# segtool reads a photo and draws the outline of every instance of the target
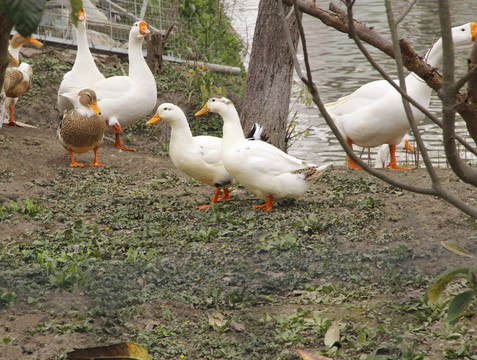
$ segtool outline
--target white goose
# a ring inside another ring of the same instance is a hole
[[[81,90],[90,87],[95,83],[105,79],[104,75],[99,71],[89,48],[86,29],[86,17],[84,9],[80,9],[78,15],[78,22],[76,28],[77,50],[75,61],[71,70],[64,75],[58,91],[58,99],[57,97],[58,108],[61,114],[68,110],[74,109],[74,105],[71,101],[69,97],[62,96],[62,94],[68,93],[77,93]]]
[[[146,62],[143,55],[142,46],[145,35],[150,32],[145,21],[138,21],[132,27],[129,34],[129,47],[128,51],[129,65],[129,72],[128,76],[116,76],[110,77],[96,83],[89,87],[97,93],[98,105],[106,122],[110,126],[105,128],[107,132],[115,131],[116,136],[114,146],[121,149],[134,151],[135,149],[124,147],[121,142],[120,131],[129,125],[143,118],[154,110],[157,100],[157,91],[155,79]]]
[[[227,188],[233,183],[233,179],[225,169],[222,163],[221,156],[222,139],[212,136],[193,136],[184,113],[178,106],[168,103],[164,103],[159,106],[156,113],[147,123],[149,125],[161,120],[168,122],[171,126],[171,133],[169,149],[169,155],[174,166],[184,173],[203,183],[216,188],[215,193],[212,199],[213,204],[219,200],[225,200],[230,199],[230,190]],[[198,208],[203,209],[210,207],[210,205],[203,205]],[[219,197],[222,188],[225,195]]]
[[[243,132],[238,114],[231,101],[223,97],[209,99],[202,109],[196,113],[196,116],[209,112],[217,113],[222,116],[224,123],[223,127],[222,160],[225,168],[230,175],[256,195],[266,201],[265,205],[254,206],[254,209],[273,210],[273,200],[278,200],[286,198],[294,198],[303,194],[310,187],[310,181],[324,172],[328,165],[318,166],[293,157],[266,142],[246,139]]]
[[[353,144],[366,148],[376,147],[385,144],[389,144],[391,162],[387,167],[391,169],[410,169],[398,166],[395,155],[396,147],[410,128],[403,106],[401,96],[386,80],[377,80],[364,85],[351,94],[325,106],[351,148]],[[432,89],[414,73],[410,73],[405,80],[408,94],[424,107],[428,108]],[[477,33],[477,24],[472,22],[452,29],[452,39],[455,47],[471,47]],[[440,38],[427,53],[426,58],[429,64],[434,67],[439,67],[442,61],[442,42]],[[414,116],[417,123],[424,119],[424,114],[412,107]],[[357,170],[361,168],[347,156],[347,162],[349,167]]]

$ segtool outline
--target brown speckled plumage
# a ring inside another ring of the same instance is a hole
[[[17,68],[10,67],[6,69],[5,75],[4,86],[5,93],[7,97],[16,98],[20,97],[22,95],[30,89],[32,85],[32,77],[30,76],[29,80],[25,82],[23,73]]]
[[[321,175],[325,170],[320,168],[323,166],[310,166],[312,167],[308,167],[292,171],[292,174],[304,174],[305,178],[305,181],[309,181]]]
[[[81,115],[75,110],[69,110],[65,115],[58,128],[58,138],[66,150],[71,150],[77,153],[83,153],[100,147],[103,139],[105,127],[105,121],[101,115],[93,115],[89,117]]]

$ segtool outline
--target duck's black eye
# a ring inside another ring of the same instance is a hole
[[[212,102],[215,102],[217,100],[213,99],[212,98]]]
[[[464,32],[465,30],[465,28],[460,29]]]

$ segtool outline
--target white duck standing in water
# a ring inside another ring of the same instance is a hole
[[[376,147],[385,144],[389,145],[391,161],[386,167],[398,170],[411,168],[398,166],[395,155],[396,147],[408,131],[410,127],[402,102],[401,95],[385,80],[379,80],[365,84],[350,95],[341,98],[335,102],[324,105],[329,113],[352,150],[353,144],[366,148]],[[420,78],[415,73],[410,73],[405,80],[408,94],[422,106],[428,109],[432,89]],[[476,37],[477,31],[477,24],[473,22],[452,28],[453,45],[457,48],[466,47],[470,49]],[[442,42],[440,38],[427,53],[425,58],[431,66],[438,68],[441,64],[443,55]],[[413,115],[417,123],[423,120],[424,114],[412,106]],[[362,169],[352,159],[347,156],[347,162],[349,167],[356,170]]]
[[[157,91],[155,79],[144,58],[143,53],[142,46],[145,35],[150,32],[146,22],[142,21],[138,21],[132,27],[129,34],[129,47],[128,51],[129,65],[129,72],[128,76],[116,76],[110,77],[96,83],[90,87],[96,93],[98,100],[98,105],[107,124],[106,132],[114,131],[116,137],[114,145],[120,149],[135,151],[135,149],[123,146],[120,137],[120,132],[128,126],[142,119],[154,110],[157,100]]]
[[[64,75],[58,91],[58,108],[61,114],[74,108],[74,104],[68,97],[62,96],[62,94],[69,93],[76,93],[83,89],[89,88],[95,83],[105,79],[104,75],[98,69],[90,50],[88,43],[86,27],[86,16],[83,8],[78,11],[78,22],[76,27],[77,51],[75,61],[71,70]]]
[[[245,138],[238,114],[232,102],[225,98],[211,98],[195,116],[201,115],[210,111],[219,114],[223,119],[222,161],[227,172],[237,181],[266,202],[262,205],[255,205],[254,209],[273,211],[273,201],[288,198],[295,198],[301,195],[309,188],[312,179],[316,178],[324,172],[328,165],[318,166],[291,156],[270,144],[260,140],[251,140]]]
[[[98,160],[97,152],[102,142],[106,125],[97,104],[96,93],[90,89],[85,89],[76,94],[62,94],[62,96],[68,97],[75,106],[73,110],[66,111],[60,124],[57,131],[58,140],[69,153],[71,160],[70,167],[81,166],[82,168],[85,164],[77,162],[74,158],[73,153],[84,153],[91,150],[94,150],[94,161],[89,165],[95,165],[104,166]]]

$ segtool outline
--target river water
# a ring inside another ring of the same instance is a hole
[[[348,36],[324,25],[321,21],[305,14],[303,20],[313,78],[319,89],[322,99],[325,103],[334,101],[341,97],[349,94],[367,82],[380,79],[379,75],[366,60],[354,43]],[[315,106],[307,106],[299,101],[300,82],[297,77],[293,92],[290,121],[294,118],[298,132],[309,128],[309,135],[299,137],[288,150],[291,155],[319,163],[330,163],[341,165],[345,164],[345,153]],[[436,1],[426,0],[419,0],[399,26],[399,38],[406,38],[420,55],[424,56],[426,52],[439,37],[439,25]],[[259,0],[227,0],[228,10],[232,18],[232,25],[246,45],[245,64],[247,64],[252,42]],[[357,0],[353,9],[355,19],[374,27],[376,31],[390,40],[390,35],[385,13],[384,0]],[[433,162],[437,166],[446,167],[440,127],[425,119],[419,126],[422,135]],[[452,18],[453,27],[472,21],[477,22],[477,10],[473,0],[451,0]],[[368,49],[383,68],[392,75],[396,74],[395,61],[367,44]],[[468,51],[458,51],[456,60],[457,76],[466,72],[466,58],[470,52],[470,46]],[[392,3],[396,18],[406,9],[410,1],[404,0],[394,0]],[[430,108],[431,112],[440,118],[440,103],[437,96],[433,93]],[[365,150],[356,147],[357,152],[373,163],[377,149]],[[400,151],[397,155],[399,161],[415,162],[414,155]],[[460,120],[457,125],[458,133],[468,138],[464,121]],[[462,149],[462,157],[476,163],[475,157]],[[327,10],[330,1],[317,0],[316,5]],[[304,59],[300,49],[300,60]],[[421,159],[418,166],[424,166]],[[345,5],[340,6],[346,11]]]

